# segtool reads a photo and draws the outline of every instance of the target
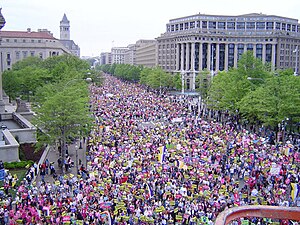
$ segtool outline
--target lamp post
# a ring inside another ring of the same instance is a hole
[[[78,146],[76,143],[75,147],[75,151],[77,152],[75,152],[76,156],[76,175],[78,172]]]
[[[62,152],[62,160],[63,164],[65,163],[66,147],[66,126],[63,126],[62,133],[62,150],[61,148]],[[83,80],[84,79],[76,78],[71,80],[64,84],[66,85],[63,86],[63,90],[64,89],[71,83],[75,81]],[[77,146],[76,149],[76,161],[77,171],[78,169],[78,146],[76,145]],[[89,77],[85,79],[84,80],[88,82],[92,82],[92,78]],[[62,170],[62,171],[64,175],[64,170]]]
[[[292,52],[296,54],[295,61],[295,67],[294,76],[297,76],[298,75],[297,71],[298,73],[298,46],[296,46],[295,50]]]

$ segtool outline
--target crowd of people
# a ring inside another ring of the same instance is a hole
[[[86,168],[82,165],[78,175],[68,174],[64,176],[58,176],[54,183],[41,182],[37,186],[24,180],[18,188],[16,199],[9,201],[4,200],[0,209],[3,215],[0,224],[132,224],[184,224],[188,225],[205,224],[213,224],[216,218],[221,211],[234,206],[251,205],[300,206],[298,187],[300,178],[298,146],[291,143],[283,145],[273,145],[265,138],[244,129],[236,129],[233,123],[222,124],[216,121],[203,119],[200,115],[192,111],[184,97],[165,94],[161,95],[148,91],[137,84],[127,83],[107,75],[102,86],[91,86],[91,109],[95,117],[95,125],[87,140],[88,160]],[[253,218],[244,218],[244,222],[259,224],[275,223],[269,220]],[[233,224],[241,224],[241,220],[237,220]]]

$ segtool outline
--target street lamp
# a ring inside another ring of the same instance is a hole
[[[76,143],[75,147],[76,155],[76,175],[78,172],[78,146]]]
[[[62,149],[62,159],[63,163],[65,162],[66,146],[66,132],[65,128],[67,127],[63,126],[62,135],[63,142],[62,145],[63,145],[61,151]],[[77,78],[70,80],[63,86],[63,90],[64,89],[72,82],[80,80],[84,80],[83,79]],[[78,146],[76,145],[77,146],[76,149],[76,161],[77,171],[78,169],[78,158],[77,160],[78,154]],[[86,82],[92,82],[92,78],[89,77],[84,79]],[[61,171],[64,173],[64,170]]]
[[[296,46],[295,50],[292,52],[296,54],[295,63],[295,68],[294,75],[297,76],[298,74],[297,75],[298,69],[298,46]]]

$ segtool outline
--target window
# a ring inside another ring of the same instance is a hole
[[[202,21],[202,28],[207,29],[207,21]]]
[[[34,43],[34,40],[32,38],[31,43]]]
[[[246,28],[250,30],[254,30],[255,28],[255,22],[247,22],[246,24]]]
[[[271,22],[267,22],[267,30],[269,30],[273,29],[273,24],[275,23]]]
[[[296,25],[292,25],[292,31],[295,32],[296,30]]]
[[[27,42],[25,41],[27,40],[23,39],[23,43]]]
[[[32,50],[30,53],[30,57],[31,55],[33,57],[35,54],[34,50],[33,52]]]
[[[41,40],[38,40],[38,43],[41,43]]]
[[[226,28],[225,23],[226,22],[218,22],[218,29],[225,29]]]
[[[287,31],[291,31],[291,24],[287,24]]]
[[[190,28],[189,27],[187,21],[184,25],[184,29],[186,30]]]
[[[265,22],[257,22],[256,25],[256,29],[259,30],[265,29]]]
[[[209,21],[209,29],[216,29],[216,22],[212,21]]]
[[[17,43],[17,39],[14,39],[14,42]]]
[[[276,30],[280,30],[280,22],[276,22]]]
[[[181,23],[180,26],[180,30],[183,30],[183,23]]]
[[[245,28],[245,22],[237,22],[237,29],[240,30],[244,30]]]
[[[23,57],[24,58],[26,58],[28,53],[26,52],[28,51],[22,51]]]
[[[233,30],[234,28],[235,30],[235,22],[227,22],[227,29]]]
[[[286,30],[286,24],[284,23],[282,23],[282,29],[280,30]]]
[[[7,60],[10,60],[11,59],[10,54],[11,53],[7,53]]]
[[[20,58],[20,52],[18,51],[16,51],[16,59],[19,60]]]

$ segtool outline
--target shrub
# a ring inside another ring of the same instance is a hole
[[[17,169],[29,167],[32,165],[33,165],[34,162],[31,160],[27,160],[29,161],[12,162],[8,163],[9,162],[4,162],[4,165],[5,169]]]

